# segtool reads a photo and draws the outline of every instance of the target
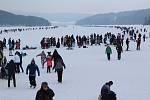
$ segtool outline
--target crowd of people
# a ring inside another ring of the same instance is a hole
[[[0,30],[0,34],[7,33],[5,34],[9,33],[13,33],[27,31],[31,31],[42,30],[46,30],[58,28],[58,26],[47,26],[43,27],[34,27],[20,28],[15,28],[5,29],[5,28]]]
[[[23,55],[19,52],[17,50],[13,58],[14,59],[11,59],[8,63],[6,58],[5,56],[5,60],[6,61],[2,60],[1,71],[0,75],[2,79],[3,79],[7,78],[8,80],[8,87],[10,87],[10,82],[11,78],[13,79],[14,83],[14,87],[16,87],[16,83],[15,74],[19,74],[22,70],[22,73],[24,73],[24,70],[22,66],[22,57]],[[62,79],[63,69],[67,68],[66,67],[61,56],[60,55],[57,51],[56,48],[51,56],[51,52],[48,52],[48,53],[47,57],[44,51],[41,52],[43,53],[38,54],[37,57],[40,56],[41,56],[41,60],[42,68],[44,68],[44,64],[47,63],[47,73],[51,73],[51,68],[53,71],[54,69],[56,73],[57,71],[58,78],[58,82],[61,83],[62,83]],[[34,59],[35,58],[33,58],[30,64],[27,66],[26,70],[26,74],[30,76],[29,77],[30,87],[34,87],[35,89],[36,85],[36,71],[38,72],[38,76],[40,76],[40,72],[39,68]],[[52,66],[52,62],[54,61],[54,66]]]
[[[102,44],[107,47],[106,48],[105,53],[107,54],[107,58],[110,62],[111,58],[111,54],[113,53],[112,47],[115,47],[117,52],[117,56],[118,60],[121,60],[121,55],[123,52],[123,47],[125,42],[126,46],[126,51],[130,51],[130,43],[131,41],[136,43],[136,50],[140,50],[141,49],[141,45],[142,39],[144,43],[145,42],[147,38],[145,34],[141,34],[142,32],[144,33],[148,31],[145,29],[141,29],[139,30],[132,27],[123,27],[115,26],[115,28],[119,29],[123,33],[113,34],[111,32],[107,32],[107,33],[103,35],[94,33],[89,36],[83,35],[84,36],[76,35],[78,36],[70,35],[63,36],[60,38],[52,37],[46,38],[44,37],[41,41],[41,48],[43,49],[47,49],[51,47],[55,47],[58,48],[63,47],[67,47],[70,49],[77,46],[79,48],[83,47],[84,48],[88,48],[88,46],[92,46],[96,45],[100,46]],[[20,72],[24,73],[24,70],[22,66],[23,59],[24,53],[16,51],[14,55],[12,53],[13,50],[17,50],[20,49],[21,40],[19,39],[15,41],[14,39],[9,38],[8,40],[9,56],[13,56],[13,60],[12,58],[8,63],[6,58],[3,53],[3,50],[7,48],[7,42],[5,38],[4,37],[3,41],[0,41],[0,65],[1,69],[0,74],[0,78],[4,79],[8,79],[8,87],[10,87],[10,81],[13,80],[13,84],[15,88],[17,86],[16,81],[15,74],[19,74]],[[63,59],[57,51],[56,48],[53,53],[52,55],[51,52],[47,52],[47,54],[43,51],[35,56],[41,58],[41,65],[44,70],[45,63],[47,66],[47,73],[51,73],[53,69],[57,74],[58,79],[58,83],[62,83],[62,79],[63,71],[66,67],[65,63],[64,63]],[[33,57],[33,59],[28,65],[25,71],[25,73],[30,76],[29,77],[30,88],[36,88],[37,84],[36,83],[36,73],[40,76],[41,72]],[[36,99],[37,100],[52,100],[55,94],[52,89],[49,88],[47,82],[43,82],[41,86],[41,89],[37,92]],[[116,100],[116,95],[112,90],[111,92],[110,87],[113,83],[114,82],[110,81],[103,86],[101,90],[101,94],[99,98],[99,100]],[[25,30],[14,29],[16,30],[7,30],[6,34],[8,32],[14,31],[12,32],[20,31],[20,32]],[[35,29],[34,28],[30,30],[37,30]]]

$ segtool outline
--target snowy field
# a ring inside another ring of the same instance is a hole
[[[120,31],[112,28],[92,27],[82,27],[70,26],[68,27],[61,27],[57,29],[51,29],[47,31],[46,30],[34,31],[26,31],[19,33],[14,33],[4,34],[0,35],[0,39],[7,38],[17,39],[21,38],[21,45],[22,47],[26,45],[32,46],[36,46],[39,48],[36,50],[30,50],[22,51],[27,53],[29,55],[23,58],[23,68],[26,69],[26,67],[30,62],[32,58],[35,58],[36,63],[40,68],[41,76],[37,78],[37,85],[36,89],[29,89],[29,83],[28,76],[24,73],[18,74],[16,75],[17,89],[12,86],[9,89],[7,86],[7,80],[0,80],[0,100],[35,100],[36,93],[40,88],[41,82],[46,81],[48,82],[50,87],[54,90],[55,94],[54,100],[97,100],[98,96],[100,93],[101,88],[104,83],[110,80],[114,81],[114,85],[112,86],[112,90],[116,92],[118,100],[150,100],[150,88],[148,87],[150,84],[150,39],[147,39],[145,43],[142,42],[141,49],[140,51],[136,51],[136,42],[131,42],[130,51],[123,51],[122,58],[119,62],[117,59],[117,54],[115,49],[113,46],[113,53],[111,56],[111,61],[107,60],[105,52],[105,45],[97,46],[90,46],[86,49],[80,48],[74,48],[74,50],[66,50],[66,48],[61,48],[57,50],[63,58],[66,65],[66,69],[63,75],[63,83],[58,85],[57,79],[57,75],[53,71],[50,75],[46,73],[46,66],[44,70],[41,67],[40,58],[36,58],[36,55],[42,51],[39,47],[40,47],[40,42],[43,37],[49,37],[53,36],[58,37],[68,34],[83,35],[83,34],[90,35],[91,33],[104,34],[107,32],[111,32],[116,34]],[[148,30],[146,36],[149,36],[150,26],[145,26]],[[8,59],[10,59],[8,56],[8,50],[4,50],[5,54]],[[53,53],[54,47],[44,51],[52,51]],[[140,25],[135,27],[141,27]],[[127,48],[124,46],[124,50]]]

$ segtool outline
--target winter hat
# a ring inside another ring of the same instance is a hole
[[[111,81],[107,82],[111,85],[113,85],[113,81]]]
[[[46,82],[42,82],[41,87],[49,86],[48,85],[48,83]]]
[[[34,57],[31,62],[31,63],[34,62],[35,63]]]
[[[51,52],[47,52],[49,56],[51,53]]]

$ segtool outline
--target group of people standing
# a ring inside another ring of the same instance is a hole
[[[27,31],[31,31],[42,30],[46,30],[58,28],[58,26],[46,26],[44,27],[37,27],[23,28],[16,28],[6,29],[0,30],[0,34],[7,33],[13,33]]]
[[[101,43],[104,43],[106,45],[106,49],[105,52],[109,61],[111,58],[112,50],[111,46],[115,46],[116,47],[117,55],[118,60],[121,60],[121,55],[123,51],[124,40],[125,42],[127,47],[126,46],[126,51],[129,51],[129,44],[132,40],[137,43],[137,50],[140,50],[141,40],[142,36],[139,32],[138,35],[134,35],[130,34],[135,32],[133,30],[131,31],[125,32],[127,31],[126,28],[121,28],[124,34],[118,34],[117,36],[113,34],[110,32],[106,33],[104,36],[97,34],[92,34],[89,36],[76,36],[76,40],[73,35],[69,36],[69,35],[64,36],[66,37],[61,37],[61,39],[58,38],[58,40],[56,43],[56,38],[53,37],[49,39],[45,38],[42,39],[41,43],[41,47],[44,49],[48,48],[50,46],[56,46],[56,48],[60,48],[60,44],[69,48],[74,47],[76,42],[79,48],[86,45],[101,45]],[[47,73],[51,73],[52,69],[53,71],[54,69],[57,74],[58,78],[58,83],[62,83],[62,78],[63,72],[66,67],[65,63],[64,63],[63,59],[60,55],[56,49],[55,49],[52,55],[51,52],[46,52],[49,54],[45,55],[47,54],[43,51],[35,57],[41,57],[41,65],[44,70],[44,68],[45,63],[47,66]],[[22,71],[23,74],[24,70],[22,66],[22,55],[21,53],[17,51],[15,54],[13,59],[8,62],[6,66],[5,66],[8,71],[8,87],[10,87],[10,81],[13,80],[14,87],[16,87],[16,81],[15,74],[18,73],[18,74]],[[36,63],[34,58],[30,61],[32,62],[28,64],[26,70],[26,74],[30,76],[29,77],[30,88],[36,88],[37,84],[36,83],[36,75],[37,73],[39,77],[41,75],[40,70],[37,64]],[[41,85],[41,89],[37,92],[36,96],[36,100],[52,100],[55,94],[52,89],[49,88],[47,82],[43,82]],[[116,100],[116,94],[112,91],[110,89],[111,85],[113,85],[113,83],[114,82],[110,81],[105,84],[104,85],[101,90],[101,95],[99,99],[100,100]],[[8,41],[9,46],[9,50],[13,50],[15,48],[15,44],[16,44],[16,49],[20,49],[20,39],[15,43],[14,40],[11,40],[11,37]],[[2,65],[2,61],[4,57],[2,48],[1,50],[0,48],[0,65]],[[4,40],[3,45],[3,47],[6,47],[6,40]],[[147,36],[143,35],[143,41],[145,42],[146,37]],[[128,34],[132,37],[127,37],[125,41],[125,36]],[[12,53],[8,54],[11,55],[12,55]],[[133,37],[135,38],[130,38]]]
[[[40,56],[41,56],[41,63],[43,66],[42,68],[44,68],[44,66],[43,64],[47,63],[47,73],[51,73],[51,68],[53,71],[54,69],[56,73],[57,72],[58,79],[58,83],[62,83],[62,79],[63,71],[66,67],[61,56],[60,55],[57,51],[56,48],[51,56],[51,52],[48,52],[47,58],[45,53],[43,50],[42,53],[38,54],[37,57]],[[8,71],[8,87],[10,87],[10,81],[13,80],[14,87],[16,87],[16,80],[15,75],[16,73],[20,73],[20,69],[21,69],[23,73],[24,71],[24,70],[22,66],[22,59],[21,54],[17,51],[14,56],[14,58],[9,61],[5,67]],[[39,77],[40,75],[40,70],[34,59],[34,57],[31,62],[27,67],[26,70],[26,74],[29,75],[30,88],[35,88],[37,86],[36,81],[36,75],[37,77],[36,73],[36,71]],[[43,55],[45,55],[45,59],[44,60]],[[51,63],[54,61],[54,64]],[[52,66],[53,64],[53,68]]]
[[[110,33],[110,37],[108,35],[107,38],[110,39],[110,40],[110,44],[109,45],[107,42],[106,47],[105,53],[107,54],[107,58],[110,62],[110,55],[112,54],[112,50],[111,46],[117,47],[116,48],[118,60],[122,59],[121,58],[121,54],[123,53],[123,49],[124,43],[125,41],[126,46],[126,51],[130,51],[129,50],[130,41],[132,41],[136,43],[136,50],[140,50],[142,40],[142,36],[143,36],[143,41],[144,43],[146,40],[146,36],[144,33],[143,35],[140,33],[137,33],[140,31],[136,31],[136,33],[134,33],[135,29],[134,31],[132,27],[131,29],[133,30],[128,30],[128,31],[126,30],[131,28],[121,28],[121,29],[123,32],[122,36],[121,34],[118,34],[116,40],[115,44],[113,43],[111,43],[112,40],[113,42],[113,39],[111,39],[115,36],[113,34],[111,35]],[[128,34],[129,37],[126,37]],[[126,40],[125,40],[125,36],[126,38]],[[134,34],[131,34],[132,33]]]
[[[55,49],[52,55],[51,56],[51,52],[48,52],[47,58],[45,53],[43,50],[40,54],[39,53],[36,57],[40,56],[41,58],[41,63],[43,69],[44,67],[45,62],[47,65],[47,73],[51,73],[51,68],[53,71],[54,69],[56,73],[57,71],[58,78],[58,82],[61,83],[62,83],[62,79],[63,69],[67,68],[66,67],[62,58],[56,49]],[[54,61],[53,68],[52,67],[52,61]]]

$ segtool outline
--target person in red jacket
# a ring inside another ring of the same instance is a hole
[[[16,40],[16,49],[20,49],[20,41],[18,40]]]
[[[51,52],[48,52],[48,55],[46,59],[45,63],[47,63],[47,73],[51,73],[52,61],[52,59]]]

